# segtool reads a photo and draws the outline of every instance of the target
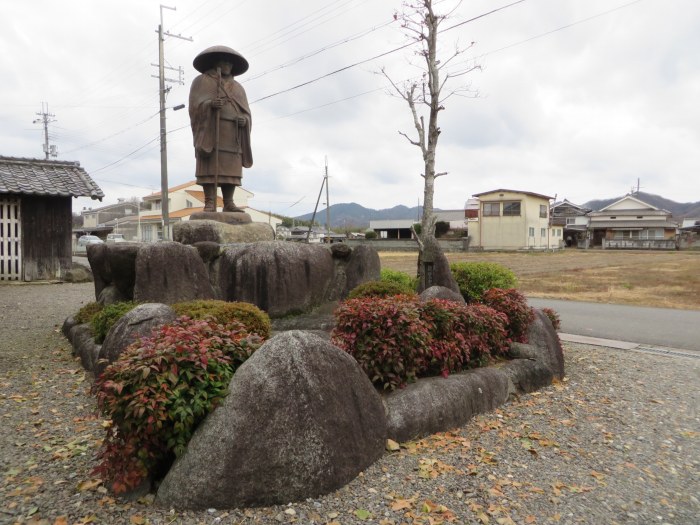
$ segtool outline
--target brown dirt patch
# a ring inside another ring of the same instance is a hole
[[[700,309],[700,252],[665,252],[582,250],[565,250],[558,252],[534,253],[525,252],[491,253],[446,253],[449,262],[473,261],[496,262],[512,270],[518,278],[518,288],[530,297],[550,298],[685,309]],[[379,252],[382,267],[403,271],[413,275],[416,270],[417,252]]]

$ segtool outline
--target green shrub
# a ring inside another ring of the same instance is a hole
[[[101,344],[104,340],[108,331],[120,318],[138,305],[136,302],[118,302],[104,307],[91,319],[91,326],[94,337],[97,344]]]
[[[403,295],[390,297],[359,297],[342,302],[335,311],[336,325],[332,333],[332,342],[355,358],[373,383],[383,388],[396,388],[414,380],[429,364],[428,343],[430,336],[426,323],[421,321],[419,313],[419,302],[417,298]]]
[[[493,288],[501,288],[506,289],[515,287],[517,283],[515,275],[511,270],[497,263],[481,262],[462,262],[450,264],[450,268],[452,273],[459,286],[461,294],[467,302],[478,302],[486,291]]]
[[[392,282],[401,285],[407,291],[404,293],[414,293],[417,287],[417,278],[412,276],[407,273],[390,269],[381,269],[380,276],[380,281],[385,282]]]
[[[370,240],[375,239],[377,238],[377,234],[376,231],[372,230],[369,230],[365,232],[365,239]]]
[[[103,306],[96,302],[89,302],[79,309],[77,313],[75,314],[74,319],[78,324],[82,324],[91,323],[94,316],[102,310]]]
[[[165,473],[174,459],[183,453],[196,427],[227,393],[227,388],[234,371],[260,346],[261,340],[257,335],[249,335],[238,320],[219,325],[212,320],[195,320],[182,316],[170,325],[163,326],[153,332],[152,336],[144,338],[128,347],[97,379],[94,388],[100,413],[112,419],[98,456],[100,462],[95,471],[117,493],[132,489],[148,476],[159,477]]]
[[[495,288],[485,292],[482,298],[482,302],[493,309],[506,315],[508,319],[507,329],[509,338],[513,341],[518,342],[527,343],[527,332],[530,325],[534,319],[534,313],[531,307],[527,304],[527,300],[521,293],[514,289],[503,289]]]
[[[435,236],[439,238],[440,237],[444,236],[450,230],[450,226],[449,222],[443,221],[437,221],[435,225]]]
[[[387,297],[399,295],[415,295],[415,292],[398,283],[389,281],[369,281],[359,285],[348,293],[348,299],[352,299],[364,297]]]
[[[198,300],[173,304],[172,307],[178,316],[185,315],[194,319],[203,319],[210,317],[220,324],[225,324],[231,321],[236,320],[242,323],[249,333],[254,333],[265,339],[270,338],[271,324],[268,314],[252,304],[243,302],[230,302],[218,300]]]
[[[552,324],[554,329],[558,331],[560,329],[561,323],[559,314],[554,310],[550,308],[542,308],[542,312],[549,318]]]

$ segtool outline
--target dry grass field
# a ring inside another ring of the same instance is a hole
[[[472,261],[495,262],[511,269],[518,277],[518,289],[530,297],[548,298],[700,310],[700,252],[669,252],[590,250],[565,250],[560,252],[534,253],[446,253],[450,262]],[[417,257],[417,252],[379,252],[382,268],[389,268],[415,274]]]

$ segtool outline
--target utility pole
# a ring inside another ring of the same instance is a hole
[[[49,123],[54,122],[53,118],[56,115],[49,113],[47,102],[45,107],[42,101],[42,111],[35,114],[42,117],[33,121],[34,124],[38,123],[42,123],[44,128],[44,139],[43,150],[45,154],[45,160],[49,160],[49,156],[56,157],[58,156],[56,145],[49,145],[49,140],[48,127]]]
[[[183,71],[181,67],[177,68],[178,69],[167,67],[167,69],[178,71],[178,79],[166,79],[165,74],[166,67],[164,62],[164,36],[179,38],[185,40],[192,41],[192,38],[185,37],[168,33],[163,30],[163,8],[176,11],[176,8],[160,5],[160,23],[157,30],[159,46],[159,61],[158,65],[159,71],[159,88],[160,110],[160,145],[161,167],[161,190],[162,232],[163,240],[170,240],[170,234],[168,192],[167,149],[166,138],[166,112],[165,101],[166,95],[170,88],[165,86],[166,81],[175,83],[184,84],[183,77]]]
[[[329,197],[328,174],[328,161],[326,155],[325,160],[325,173],[324,178],[326,190],[326,234],[329,239],[330,244],[330,204]]]

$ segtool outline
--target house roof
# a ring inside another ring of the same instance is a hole
[[[549,200],[553,200],[553,197],[540,194],[532,192],[526,191],[507,189],[496,189],[490,191],[473,194],[474,197],[480,197],[484,195],[496,193],[517,193],[545,199]]]
[[[553,203],[551,206],[552,209],[563,206],[566,206],[578,209],[582,211],[591,211],[591,209],[589,208],[584,207],[571,202],[566,199],[564,199],[564,200]]]
[[[592,218],[616,216],[619,217],[627,217],[648,216],[646,217],[660,216],[665,217],[670,216],[670,212],[657,208],[652,209],[619,209],[613,210],[607,209],[607,211],[588,212],[588,216]]]
[[[620,199],[599,210],[600,212],[619,211],[623,209],[633,209],[631,208],[623,208],[621,209],[617,206],[623,203],[629,202],[639,206],[634,209],[643,210],[650,210],[663,211],[669,214],[671,213],[666,210],[662,210],[659,208],[641,200],[631,195],[626,195]]]
[[[8,157],[0,156],[0,194],[7,193],[18,194],[75,197],[90,197],[97,200],[102,200],[104,193],[77,162],[58,161]]]
[[[202,187],[197,184],[196,180],[192,180],[174,187],[168,187],[168,193],[172,193],[181,190],[194,186]],[[143,198],[144,201],[151,200],[157,200],[161,198],[161,191],[155,192]],[[238,187],[235,191],[242,191],[248,193],[251,198],[254,194],[248,190],[247,190],[242,187]],[[197,192],[199,190],[187,190],[188,192],[193,191]]]
[[[657,228],[676,228],[677,224],[668,221],[660,220],[629,220],[625,221],[617,220],[612,220],[610,221],[592,221],[589,226],[590,229],[634,229]]]

